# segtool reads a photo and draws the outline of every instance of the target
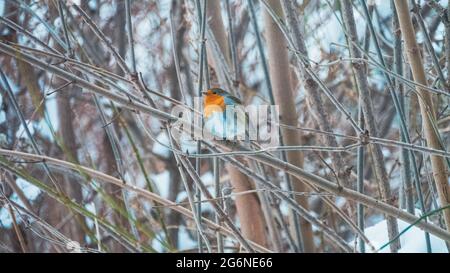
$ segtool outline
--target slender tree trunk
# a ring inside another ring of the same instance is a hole
[[[257,243],[263,246],[267,246],[266,234],[265,229],[265,224],[260,202],[256,193],[250,193],[252,194],[237,195],[235,203],[236,203],[237,212],[240,221],[242,233],[244,237]],[[255,189],[248,177],[233,166],[227,164],[227,170],[229,174],[231,183],[233,187],[233,191],[236,193],[248,191]]]
[[[177,52],[178,56],[182,56],[182,48],[184,36],[186,29],[181,23],[181,19],[184,15],[184,9],[182,9],[182,2],[174,0],[172,2],[173,21],[176,32],[173,42],[176,43],[175,49]],[[177,100],[181,100],[182,97],[180,88],[179,77],[177,77],[176,61],[177,61],[173,55],[170,65],[167,70],[171,97]],[[178,235],[179,229],[175,227],[179,226],[181,218],[179,214],[173,211],[168,211],[166,216],[167,220],[167,224],[169,227],[168,232],[170,239],[170,243],[177,249],[180,241]],[[170,181],[168,199],[175,202],[180,188],[181,176],[176,166],[169,165],[168,168],[171,177]],[[175,157],[171,160],[175,161]]]
[[[72,85],[70,85],[65,89],[57,92],[56,96],[58,116],[58,132],[60,139],[60,144],[65,160],[79,164],[77,152],[77,144],[73,124],[75,118],[73,110],[70,100],[76,90],[80,91],[79,88]],[[64,232],[73,240],[77,241],[78,243],[83,244],[85,239],[85,233],[82,227],[86,227],[82,216],[75,213],[74,218],[66,223],[63,227]],[[83,203],[81,184],[68,176],[63,175],[57,177],[65,179],[57,179],[63,181],[62,186],[64,193],[78,204],[82,205]],[[56,1],[54,4],[49,6],[51,18],[55,19],[59,17]],[[53,86],[55,89],[65,84],[67,82],[59,78],[55,78],[53,81]],[[68,208],[64,208],[59,211],[60,221],[67,217],[68,213]],[[57,51],[65,52],[63,48],[56,43],[55,43]]]
[[[369,135],[374,136],[378,136],[378,131],[375,123],[375,119],[370,94],[365,67],[359,62],[353,62],[352,64],[357,86],[360,93],[363,113]],[[380,145],[373,144],[369,146],[371,154],[374,171],[380,190],[382,200],[394,206],[394,200],[391,196],[390,186],[388,176],[385,167],[385,163]],[[345,28],[347,32],[349,43],[350,54],[352,58],[360,58],[361,54],[357,46],[358,40],[353,12],[352,2],[345,0],[341,2],[342,8],[342,12]],[[398,235],[398,229],[397,220],[391,216],[386,216],[388,231],[388,236],[391,241]],[[400,240],[395,240],[390,246],[391,252],[397,252],[400,247]]]
[[[298,124],[298,116],[293,98],[295,97],[291,85],[287,47],[284,36],[270,15],[264,11],[264,16],[265,28],[268,52],[268,57],[269,71],[273,89],[276,104],[280,106],[280,121],[284,124],[296,127]],[[314,246],[312,228],[309,222],[302,218],[300,222],[302,234],[303,246],[305,252],[315,252]],[[283,139],[285,145],[302,145],[301,137],[298,131],[284,128],[281,131]],[[299,167],[303,167],[303,154],[297,151],[287,152],[287,158],[288,162]],[[306,188],[305,184],[300,180],[291,176],[294,191],[299,192],[304,192]],[[268,2],[272,9],[280,15],[282,14],[282,9],[279,1],[271,0]],[[307,196],[297,195],[296,200],[302,207],[308,210]]]
[[[103,156],[102,161],[103,164],[102,169],[105,173],[120,179],[116,161],[114,155],[114,153],[112,149],[112,145],[105,131],[103,138],[103,142],[102,140],[103,150]],[[114,196],[114,200],[119,207],[124,211],[126,211],[126,207],[124,203],[122,192],[121,188],[114,185],[108,185],[104,187],[110,195]],[[119,213],[115,212],[107,216],[112,223],[122,228],[131,229],[127,219]],[[126,252],[126,248],[122,245],[118,243],[114,240],[111,240],[107,245],[111,252],[119,253]],[[96,205],[98,204],[96,201]]]
[[[57,92],[57,106],[59,118],[59,132],[64,154],[64,158],[68,161],[78,163],[76,140],[72,121],[75,119],[73,111],[71,106],[70,99],[72,95],[73,88],[69,87],[70,91]],[[65,175],[64,182],[64,190],[66,194],[78,204],[83,204],[83,197],[80,183]],[[82,225],[80,221],[82,221],[79,216],[79,221],[71,221],[65,225],[65,229],[69,231],[70,237],[80,243],[80,244],[84,242],[84,233],[81,227]],[[58,79],[54,79],[55,89],[65,83],[65,81]],[[61,215],[64,219],[66,212]]]
[[[266,238],[264,216],[262,212],[258,197],[256,193],[242,195],[236,198],[236,206],[241,225],[242,232],[245,237],[259,244],[263,245],[267,245]],[[222,52],[226,59],[228,66],[231,67],[231,60],[229,50],[228,41],[222,19],[220,1],[209,1],[207,7],[207,13],[208,23],[219,45]],[[248,177],[230,164],[226,163],[225,166],[230,176],[230,180],[235,192],[246,191],[254,188]],[[208,54],[209,56],[213,56],[212,54]],[[216,64],[216,69],[218,69]]]
[[[412,72],[414,81],[422,85],[427,86],[426,76],[422,62],[419,48],[416,39],[407,1],[399,0],[395,3],[405,47]],[[436,112],[434,108],[431,94],[417,85],[416,89],[419,94],[418,98],[422,120],[422,125],[424,129],[427,145],[431,148],[442,150],[437,132],[433,125],[436,119]],[[450,199],[450,193],[448,187],[448,172],[443,157],[431,155],[431,161],[432,169],[441,207],[449,205]],[[450,230],[450,210],[446,208],[443,212],[447,230]]]
[[[126,52],[126,36],[125,29],[126,25],[125,14],[125,1],[119,1],[118,5],[116,21],[117,29],[117,40],[119,54],[124,57]],[[105,131],[105,135],[103,141],[104,148],[105,153],[106,173],[113,175],[111,176],[119,177],[117,165],[112,148],[112,144]],[[122,190],[118,187],[112,184],[107,190],[114,195],[117,203],[125,212],[126,208],[123,198]],[[113,223],[118,226],[129,229],[130,227],[126,218],[118,213],[116,213],[112,216]],[[126,252],[126,248],[124,246],[113,241],[112,244],[112,248],[114,252]],[[119,108],[118,111],[124,111],[123,115],[126,120],[130,120],[130,112]],[[114,127],[110,129],[113,132],[118,132],[118,123],[114,121]],[[123,75],[122,71],[118,68],[116,68],[116,74]]]
[[[401,170],[402,180],[402,185],[401,190],[399,193],[399,207],[404,208],[410,213],[414,214],[414,200],[413,191],[414,189],[412,181],[410,157],[409,155],[409,151],[403,148],[401,150],[400,161],[402,166]],[[398,17],[395,10],[395,5],[392,0],[391,4],[393,13],[392,20],[392,25],[394,37],[394,50],[393,69],[398,75],[403,75],[402,47],[401,38],[401,34],[399,24]],[[405,100],[407,99],[404,95],[404,90],[402,82],[400,80],[396,80],[395,85],[398,90],[399,94],[399,98],[400,102],[406,121],[408,121],[408,113],[406,105]],[[402,138],[400,135],[400,140]],[[404,204],[404,207],[401,206]]]
[[[447,78],[447,83],[446,81],[447,86],[450,86],[450,8],[447,8],[447,11],[445,19],[443,19],[445,27],[445,56],[446,60]],[[447,1],[447,7],[449,7],[450,3],[450,1]]]
[[[297,61],[297,66],[300,76],[305,88],[308,99],[311,101],[311,109],[314,113],[313,117],[316,117],[316,123],[320,130],[327,132],[332,132],[332,126],[330,122],[329,117],[321,97],[320,91],[316,82],[306,71],[306,67],[309,67],[309,63],[306,60],[303,64]],[[305,43],[303,35],[300,30],[300,22],[296,16],[295,12],[295,8],[291,0],[283,0],[282,2],[285,13],[286,20],[288,25],[297,50],[304,56],[308,56],[308,52]],[[338,175],[338,178],[345,186],[350,187],[352,186],[349,178],[350,173],[349,168],[343,159],[340,153],[331,153],[330,155],[332,159],[334,169]],[[322,142],[327,146],[336,147],[338,146],[336,138],[331,135],[324,136],[324,137]]]
[[[166,223],[168,230],[169,240],[171,244],[174,248],[179,248],[179,230],[178,226],[180,225],[181,219],[181,215],[171,210],[167,214]],[[181,177],[179,171],[175,167],[169,166],[170,179],[169,192],[167,199],[176,203],[176,199],[180,191],[180,187]]]

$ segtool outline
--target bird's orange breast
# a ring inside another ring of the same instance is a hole
[[[219,95],[215,94],[209,94],[204,97],[204,110],[203,110],[205,118],[209,118],[214,112],[221,112],[225,111],[225,102],[223,97]]]

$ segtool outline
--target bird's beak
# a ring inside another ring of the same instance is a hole
[[[204,95],[207,95],[207,92],[200,92]]]

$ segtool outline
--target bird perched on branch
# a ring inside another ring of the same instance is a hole
[[[205,124],[205,129],[214,136],[221,138],[224,140],[235,140],[235,138],[239,140],[245,140],[247,132],[246,129],[246,122],[248,119],[241,101],[221,88],[212,88],[202,93],[204,95],[203,106],[203,116]]]

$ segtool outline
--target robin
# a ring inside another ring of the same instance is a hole
[[[205,124],[205,129],[214,136],[227,140],[234,140],[235,137],[239,139],[245,139],[246,129],[246,122],[247,116],[244,111],[242,103],[239,99],[220,88],[212,88],[202,93],[204,95],[203,112],[203,116]],[[233,118],[235,113],[237,113],[237,118]]]

